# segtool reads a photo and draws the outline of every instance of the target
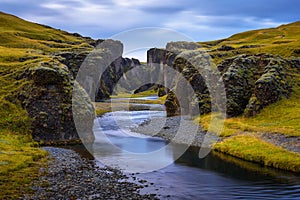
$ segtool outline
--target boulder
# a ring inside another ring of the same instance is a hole
[[[31,125],[32,135],[34,140],[47,144],[59,144],[80,143],[82,139],[91,142],[94,140],[93,130],[94,112],[94,108],[85,91],[82,90],[80,102],[84,105],[81,111],[85,117],[85,124],[86,134],[84,138],[80,138],[78,134],[74,123],[72,109],[72,96],[73,86],[75,83],[73,77],[68,69],[68,67],[56,60],[51,60],[53,61],[39,63],[38,66],[31,68],[27,78],[30,82],[23,87],[23,90],[19,93],[18,97],[21,102],[23,107],[27,110],[29,117],[33,119]]]

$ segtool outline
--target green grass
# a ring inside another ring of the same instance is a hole
[[[0,102],[0,199],[15,199],[23,194],[32,192],[30,186],[33,180],[37,179],[38,177],[39,168],[46,164],[45,158],[47,153],[36,147],[39,145],[32,140],[29,129],[31,121],[26,111],[17,103],[15,104],[2,98]]]
[[[64,31],[59,30],[49,27],[26,21],[11,15],[6,14],[0,12],[0,45],[5,47],[14,48],[31,49],[35,50],[38,49],[42,51],[49,52],[54,52],[52,51],[71,49],[75,47],[78,48],[85,48],[89,46],[82,37],[76,37]]]
[[[7,130],[8,131],[0,131],[0,159],[1,163],[0,174],[6,174],[10,172],[17,171],[21,169],[29,166],[33,164],[33,162],[37,161],[46,155],[46,153],[40,149],[36,148],[37,144],[33,142],[29,134],[25,135],[21,135]]]
[[[284,170],[296,172],[300,172],[300,155],[296,153],[290,152],[284,149],[263,141],[256,137],[251,135],[241,135],[237,136],[234,136],[214,145],[214,150],[248,161],[258,163],[262,165],[276,168]]]
[[[300,48],[300,22],[296,22],[289,24],[280,26],[276,28],[265,29],[249,31],[241,33],[236,34],[228,38],[220,40],[207,42],[199,42],[206,50],[210,50],[210,54],[215,58],[213,59],[216,63],[220,63],[223,59],[231,57],[238,54],[248,53],[250,54],[265,53],[269,53],[279,55],[285,57],[290,57],[294,56],[296,57],[300,56],[293,51]],[[234,50],[226,51],[220,51],[217,49],[224,45],[234,47]],[[244,48],[242,47],[252,45],[252,48]]]
[[[151,90],[147,90],[139,93],[134,94],[126,93],[121,93],[117,95],[111,95],[111,98],[133,98],[144,97],[153,95],[157,95],[157,91]]]
[[[31,187],[31,183],[39,177],[39,169],[47,164],[47,153],[41,149],[37,148],[37,144],[32,139],[30,134],[19,133],[8,130],[0,130],[0,199],[16,199],[21,196],[25,194],[29,194],[33,192]]]

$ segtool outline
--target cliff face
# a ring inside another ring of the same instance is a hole
[[[218,65],[218,69],[222,71],[222,78],[225,85],[227,98],[227,115],[230,117],[237,116],[243,114],[248,116],[252,116],[259,112],[260,110],[269,105],[276,102],[284,97],[288,98],[292,90],[291,77],[288,77],[288,72],[292,65],[291,61],[283,59],[277,56],[260,54],[261,55],[243,55],[228,59]]]
[[[91,101],[93,96],[85,85],[76,81],[76,77],[81,66],[85,60],[91,53],[94,48],[90,45],[100,45],[101,40],[96,41],[89,38],[84,38],[80,36],[73,36],[67,33],[55,30],[54,38],[57,34],[66,35],[68,40],[62,41],[58,39],[47,46],[42,46],[43,50],[35,49],[36,50],[21,49],[15,54],[6,56],[5,52],[14,52],[15,50],[3,42],[0,64],[1,75],[6,74],[7,76],[0,76],[1,85],[3,82],[11,89],[1,94],[1,98],[10,100],[12,104],[21,105],[23,110],[27,111],[31,123],[26,124],[31,133],[34,140],[42,142],[45,144],[56,144],[79,143],[83,140],[91,142],[94,140],[93,130],[93,125],[95,114],[93,105]],[[103,74],[101,84],[95,85],[97,94],[95,98],[99,99],[108,98],[115,83],[126,70],[139,65],[139,61],[134,59],[121,58],[123,46],[119,41],[106,41],[106,44],[97,50],[102,53],[102,57],[95,57],[95,65],[101,65],[108,66],[106,70]],[[80,131],[85,132],[85,135],[78,136],[78,128],[74,121],[73,111],[74,101],[77,106],[76,113],[84,123],[79,124]],[[119,55],[114,62],[110,63],[104,58]],[[73,91],[73,87],[75,87],[77,96],[72,103]],[[99,81],[100,77],[93,77],[95,84]],[[42,44],[49,41],[36,40]],[[31,26],[38,26],[38,30],[45,28],[38,25]],[[22,122],[22,119],[12,119],[18,121]],[[11,66],[9,69],[5,66]],[[92,74],[86,74],[93,76],[93,71]]]
[[[31,68],[22,78],[29,82],[24,86],[22,91],[18,94],[18,98],[21,102],[23,107],[27,110],[29,117],[33,119],[31,126],[32,135],[34,140],[43,142],[47,144],[76,143],[81,142],[74,123],[72,109],[72,93],[75,82],[73,77],[67,67],[55,59],[48,62],[42,62]],[[94,116],[94,110],[93,106],[84,90],[82,91],[80,100],[84,106],[82,110],[86,117],[86,122],[85,127],[87,131],[85,137],[80,139],[92,142],[95,139],[92,131]]]
[[[148,52],[148,62],[158,63],[162,63],[171,67],[181,73],[190,84],[195,92],[195,97],[183,96],[191,101],[192,105],[199,106],[199,110],[200,114],[211,112],[211,105],[212,97],[206,84],[210,84],[212,90],[216,89],[213,85],[218,85],[218,81],[222,81],[224,85],[226,94],[226,111],[227,117],[232,117],[244,114],[248,116],[253,116],[265,107],[279,100],[284,97],[288,98],[292,90],[292,78],[288,75],[290,71],[299,67],[296,61],[284,59],[277,56],[266,54],[247,55],[245,54],[226,59],[216,67],[220,73],[221,80],[216,80],[210,75],[216,73],[215,69],[211,71],[206,66],[212,66],[207,55],[202,53],[196,45],[183,45],[181,41],[176,49],[176,43],[167,44],[167,49],[150,49]],[[177,83],[169,93],[165,104],[169,116],[179,114],[180,110],[178,99],[183,97],[173,95],[175,94],[171,91],[177,91],[179,86]]]
[[[97,90],[96,96],[95,97],[95,101],[100,101],[109,98],[112,93],[115,86],[118,81],[124,73],[137,66],[141,66],[139,60],[133,58],[131,59],[120,56],[111,63],[102,63],[104,70],[102,74],[100,84]],[[66,65],[74,77],[76,78],[79,69],[85,59],[90,52],[78,52],[80,53],[72,52],[63,52],[56,55],[63,57],[62,58],[61,62]],[[123,46],[120,42],[115,41],[113,45],[118,45],[122,50]],[[96,59],[96,62],[99,62],[99,60]],[[119,51],[120,55],[123,53]]]
[[[131,69],[135,67],[140,66],[140,64],[139,60],[132,58],[132,59],[120,57],[110,64],[104,72],[101,78],[101,84],[95,98],[96,101],[100,101],[104,99],[108,99],[111,94],[113,94],[114,87],[115,87],[118,81],[123,75],[125,73]]]
[[[86,50],[80,51],[72,51],[55,53],[51,60],[37,63],[32,66],[18,75],[18,79],[22,79],[27,82],[18,95],[18,99],[21,101],[22,105],[27,111],[32,121],[31,127],[33,138],[37,141],[42,141],[47,144],[74,143],[81,142],[81,140],[92,142],[94,139],[93,130],[93,123],[95,115],[94,108],[91,101],[95,95],[96,100],[102,100],[109,97],[118,79],[128,70],[140,64],[138,60],[119,57],[111,63],[108,62],[117,55],[121,55],[123,46],[120,42],[111,40],[104,43],[109,46],[101,46],[94,55],[90,56],[91,52]],[[91,80],[94,88],[90,88],[83,81],[87,79]],[[100,72],[103,68],[103,73],[100,82],[96,72]],[[86,72],[81,72],[80,76],[75,79],[84,64]],[[76,94],[74,97],[73,88],[76,87]],[[84,135],[78,135],[78,131],[84,132]],[[91,91],[96,91],[96,94],[92,94]],[[101,85],[95,85],[98,81]],[[72,115],[76,112],[76,118]],[[74,118],[77,123],[75,127]]]

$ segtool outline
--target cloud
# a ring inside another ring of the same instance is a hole
[[[247,2],[242,2],[238,0],[216,0],[212,1],[202,0],[191,0],[187,1],[179,0],[149,0],[145,1],[135,0],[130,1],[124,0],[48,0],[41,1],[30,0],[1,0],[0,6],[3,11],[11,13],[28,20],[40,23],[45,24],[72,32],[78,32],[83,35],[88,35],[97,38],[105,38],[125,30],[143,27],[158,27],[174,29],[190,36],[195,40],[203,41],[223,38],[231,35],[235,33],[252,29],[271,27],[277,26],[281,24],[299,20],[300,16],[298,9],[300,5],[299,0],[273,0],[271,3],[266,0],[254,0]]]

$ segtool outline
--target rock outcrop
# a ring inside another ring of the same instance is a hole
[[[88,49],[60,52],[53,53],[46,61],[37,62],[31,65],[24,71],[17,76],[17,80],[24,80],[24,85],[17,95],[24,109],[26,109],[32,121],[31,126],[32,135],[34,140],[47,144],[64,144],[86,142],[91,142],[94,140],[93,129],[93,125],[95,114],[93,105],[91,100],[96,96],[96,100],[101,100],[109,98],[118,79],[128,70],[141,64],[135,59],[122,58],[123,45],[118,41],[108,40],[94,52]],[[92,82],[94,88],[90,88],[83,82],[87,78],[91,78]],[[88,66],[86,74],[81,72],[81,76],[77,77],[82,65]],[[102,70],[102,77],[98,77],[94,70]],[[74,87],[77,94],[74,97]],[[104,69],[100,66],[108,66]],[[82,131],[84,134],[77,134]],[[94,44],[98,44],[96,40]],[[90,93],[94,90],[94,94]]]
[[[104,71],[102,74],[100,85],[98,88],[95,98],[95,101],[100,101],[108,98],[112,95],[114,87],[118,81],[123,75],[125,73],[131,69],[137,66],[141,65],[138,59],[130,58],[132,59],[126,58],[122,58],[124,57],[120,56],[111,63],[104,63],[102,67],[103,67]],[[76,77],[79,69],[83,62],[90,52],[64,52],[55,55],[62,57],[61,62],[66,65],[71,72],[74,78]],[[123,49],[123,44],[117,41],[113,41],[114,45],[120,46],[121,49]],[[123,52],[115,52],[120,54],[121,56]],[[100,62],[99,61],[97,57],[96,62]]]
[[[66,66],[54,59],[54,60],[47,62],[40,62],[37,66],[30,68],[28,72],[21,77],[30,81],[24,86],[22,91],[19,93],[18,97],[22,104],[22,105],[27,111],[29,115],[33,120],[31,125],[32,135],[34,140],[48,144],[56,144],[79,143],[83,140],[91,142],[95,139],[92,131],[94,118],[94,108],[85,91],[82,90],[80,102],[83,105],[82,112],[85,116],[85,124],[86,134],[84,138],[80,138],[78,134],[74,123],[72,109],[72,92],[75,82],[72,75]]]
[[[101,78],[101,85],[95,98],[96,101],[100,101],[104,99],[108,99],[111,94],[112,96],[115,87],[120,78],[124,75],[123,74],[135,67],[140,66],[140,64],[139,60],[133,58],[131,59],[127,58],[119,57],[112,63],[107,68],[104,72]]]
[[[296,60],[290,60],[284,59],[278,56],[266,54],[248,55],[239,55],[225,60],[216,67],[220,73],[221,80],[214,80],[214,76],[210,76],[218,71],[214,70],[210,71],[209,67],[214,68],[207,57],[208,54],[203,53],[197,46],[189,45],[183,45],[181,41],[176,50],[176,42],[166,46],[172,49],[150,49],[147,54],[149,63],[159,63],[170,66],[182,74],[192,87],[195,93],[194,97],[183,96],[197,106],[198,106],[200,114],[211,112],[211,103],[215,97],[209,92],[215,90],[218,83],[223,82],[226,95],[226,111],[227,117],[235,117],[243,114],[248,116],[252,116],[256,114],[265,107],[279,100],[284,97],[288,98],[292,90],[292,86],[291,77],[288,76],[290,69],[299,67]],[[169,116],[179,114],[180,107],[178,100],[179,96],[175,96],[173,91],[177,90],[178,85],[175,84],[171,91],[168,95],[165,103],[167,110]],[[185,46],[189,47],[184,50]]]
[[[283,97],[287,98],[292,90],[290,79],[287,75],[291,64],[289,61],[276,56],[263,54],[256,55],[243,55],[228,59],[221,63],[218,68],[222,73],[222,78],[225,85],[227,98],[227,116],[232,117],[244,114],[248,116],[252,116],[259,112],[263,108],[279,100]]]

